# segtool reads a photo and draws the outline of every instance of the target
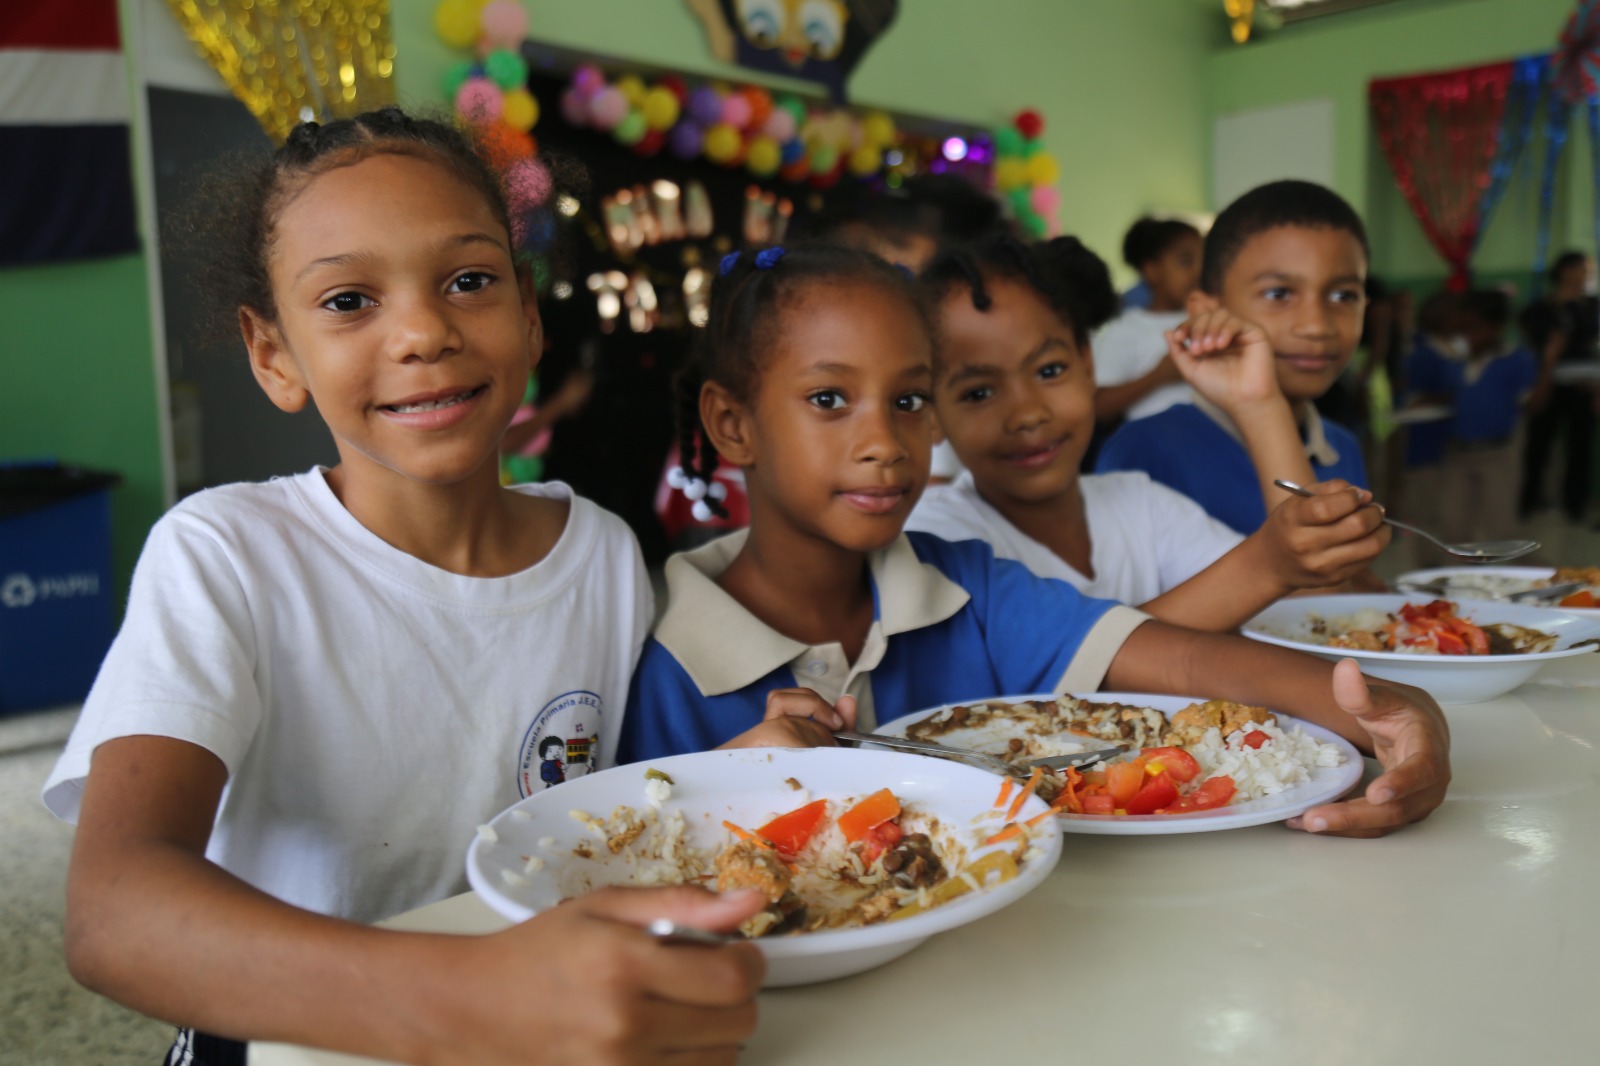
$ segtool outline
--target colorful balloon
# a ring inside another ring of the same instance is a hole
[[[589,98],[575,86],[564,90],[560,98],[560,108],[562,116],[570,125],[581,127],[589,125]]]
[[[442,85],[445,97],[453,100],[463,83],[474,74],[474,65],[471,60],[461,60],[449,65],[442,81]]]
[[[720,94],[711,86],[702,86],[691,93],[687,107],[688,112],[698,125],[708,128],[722,121],[722,99]]]
[[[794,139],[798,127],[793,116],[788,110],[781,108],[773,108],[767,118],[759,127],[761,133],[781,143],[786,143]]]
[[[805,104],[797,97],[790,95],[784,95],[776,100],[776,106],[788,111],[794,117],[797,127],[803,126],[808,117],[808,110]]]
[[[544,164],[532,159],[524,159],[513,164],[506,172],[504,182],[508,200],[508,206],[513,214],[520,214],[547,202],[553,190],[554,182],[550,171]]]
[[[868,114],[862,121],[862,130],[866,143],[884,149],[894,143],[897,131],[893,120],[886,112],[876,111]]]
[[[1000,157],[1017,156],[1022,155],[1024,139],[1018,131],[1010,127],[995,130],[993,137],[996,155]]]
[[[534,139],[526,133],[514,129],[502,121],[483,127],[478,138],[478,147],[492,166],[499,171],[505,171],[519,160],[527,158],[535,153]]]
[[[791,182],[799,182],[804,180],[810,172],[810,164],[806,156],[802,154],[799,159],[785,164],[780,170],[779,175],[782,179]]]
[[[634,74],[627,74],[620,77],[616,83],[616,88],[623,93],[631,108],[638,109],[642,107],[647,91],[646,87],[642,79]]]
[[[493,0],[482,8],[479,18],[485,36],[492,44],[502,47],[517,47],[527,34],[529,15],[517,0]]]
[[[748,125],[752,127],[759,127],[764,124],[774,109],[772,97],[765,89],[755,86],[747,86],[740,91],[750,105],[751,115]]]
[[[613,129],[613,136],[620,143],[627,146],[633,146],[640,142],[648,131],[644,117],[640,112],[630,110],[620,122]]]
[[[875,173],[881,168],[883,159],[881,150],[874,145],[864,143],[851,152],[848,163],[851,173],[858,177],[868,177]]]
[[[704,139],[704,151],[707,158],[716,163],[730,163],[739,156],[742,146],[742,140],[737,130],[731,124],[719,123],[707,130]]]
[[[741,130],[750,124],[752,117],[752,112],[750,104],[747,98],[740,93],[729,94],[722,102],[721,121],[734,128]]]
[[[684,160],[696,159],[702,152],[705,133],[703,129],[692,121],[683,121],[674,127],[669,136],[669,147],[673,155]]]
[[[684,80],[676,75],[667,75],[661,79],[658,86],[671,92],[676,98],[681,108],[687,103],[690,93]]]
[[[1011,157],[1003,157],[998,159],[994,167],[994,176],[996,187],[1004,193],[1027,186],[1027,163],[1019,158]]]
[[[503,93],[492,81],[482,77],[472,77],[463,83],[455,98],[455,109],[469,121],[478,124],[487,124],[500,118],[503,106]]]
[[[527,64],[519,53],[506,49],[497,49],[489,53],[484,60],[484,70],[488,77],[503,89],[515,89],[525,85],[528,73]]]
[[[782,162],[782,151],[778,142],[770,137],[760,135],[750,141],[746,157],[746,164],[751,173],[761,177],[766,177],[776,173]]]
[[[1017,114],[1013,121],[1013,126],[1023,137],[1031,140],[1036,139],[1041,135],[1044,128],[1044,121],[1039,112],[1033,109],[1025,109]]]
[[[607,131],[615,129],[629,114],[628,101],[621,91],[615,87],[609,86],[598,91],[589,102],[589,114],[591,122],[596,128]]]
[[[1032,208],[1042,216],[1052,215],[1058,208],[1060,203],[1060,191],[1053,185],[1040,185],[1030,190],[1029,202]]]
[[[526,89],[516,88],[504,94],[501,118],[505,124],[521,132],[527,132],[537,123],[539,116],[539,108],[537,100]]]
[[[443,0],[434,10],[434,25],[439,37],[448,45],[457,49],[470,47],[478,38],[480,23],[479,12],[471,0]]]
[[[586,64],[577,68],[573,75],[572,82],[572,87],[585,96],[591,96],[605,87],[605,78],[599,68],[591,64]]]
[[[783,165],[787,167],[801,161],[805,161],[807,157],[807,151],[805,143],[796,138],[783,142],[781,148],[781,157]],[[809,162],[806,167],[809,169]]]
[[[667,133],[661,130],[648,130],[640,140],[632,146],[632,150],[638,155],[648,157],[658,154],[667,142]]]
[[[1040,151],[1026,162],[1027,183],[1036,186],[1054,185],[1060,178],[1060,166],[1049,152]]]
[[[679,99],[671,90],[663,86],[658,86],[648,91],[640,107],[650,131],[665,131],[671,129],[678,120],[681,110]]]
[[[833,169],[838,161],[838,151],[833,145],[823,141],[818,141],[809,145],[807,155],[810,165],[810,169],[817,174],[823,174]]]

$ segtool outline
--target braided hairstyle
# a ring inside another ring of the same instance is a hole
[[[978,243],[942,251],[927,266],[919,279],[931,306],[938,306],[957,286],[969,291],[974,307],[984,312],[994,303],[988,287],[998,280],[1020,282],[1038,295],[1071,330],[1079,348],[1087,347],[1091,333],[1117,315],[1120,302],[1106,263],[1074,237],[1066,236],[1029,244],[1008,235],[998,235]]]
[[[297,124],[281,147],[265,163],[255,160],[225,165],[206,176],[187,210],[170,224],[172,235],[199,265],[196,277],[209,299],[209,331],[218,337],[236,336],[238,310],[246,306],[272,322],[278,317],[268,268],[278,217],[285,206],[314,178],[333,169],[350,166],[380,154],[406,155],[442,164],[481,195],[509,239],[513,229],[500,179],[466,134],[448,122],[413,117],[391,106],[321,125],[314,122]]]
[[[783,247],[733,253],[723,258],[712,286],[706,324],[673,386],[683,486],[692,499],[705,503],[711,512],[726,518],[726,510],[711,493],[712,479],[721,458],[707,435],[702,432],[699,407],[701,391],[707,382],[719,383],[743,404],[755,397],[765,352],[770,352],[782,334],[786,310],[804,290],[816,286],[876,286],[904,299],[932,336],[932,323],[912,274],[865,250],[825,243],[809,242]]]

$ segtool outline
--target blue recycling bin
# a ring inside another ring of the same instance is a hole
[[[114,634],[110,491],[121,480],[118,475],[52,463],[0,466],[0,714],[81,701],[87,695]]]

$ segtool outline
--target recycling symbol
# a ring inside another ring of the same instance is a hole
[[[4,582],[0,584],[0,602],[10,608],[29,607],[37,598],[37,589],[31,579],[24,573],[15,573],[5,578]]]

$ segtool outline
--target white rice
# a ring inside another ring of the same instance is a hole
[[[1296,726],[1287,731],[1274,723],[1258,723],[1254,727],[1272,738],[1257,749],[1244,746],[1245,730],[1237,730],[1224,740],[1218,728],[1208,729],[1199,742],[1186,748],[1200,764],[1203,772],[1200,781],[1219,774],[1232,778],[1238,790],[1232,802],[1238,803],[1273,795],[1310,780],[1314,769],[1340,766],[1344,760],[1343,752],[1334,744],[1318,742]]]
[[[671,797],[672,785],[662,777],[650,777],[645,779],[645,799],[648,805],[656,810],[660,810],[664,802]]]

